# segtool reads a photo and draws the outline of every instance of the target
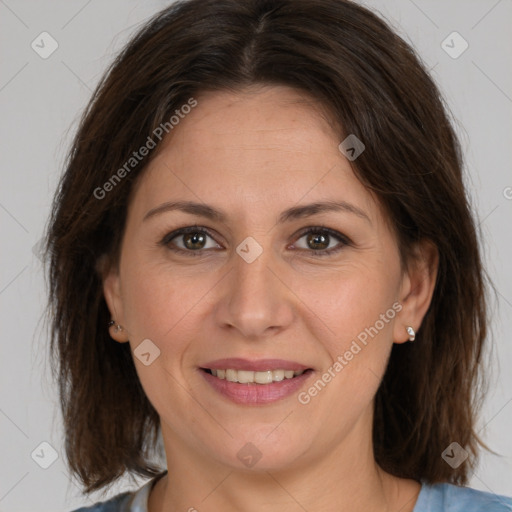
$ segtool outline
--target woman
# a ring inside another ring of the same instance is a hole
[[[89,493],[113,482],[126,472],[153,478],[137,492],[121,494],[84,511],[245,510],[512,511],[511,499],[465,488],[481,442],[475,432],[475,417],[480,399],[479,372],[486,333],[485,285],[475,225],[464,190],[460,150],[437,89],[409,46],[372,13],[353,2],[338,0],[190,0],[174,4],[157,15],[132,39],[101,82],[81,122],[55,202],[48,236],[54,353],[57,360],[69,466]],[[150,461],[160,433],[168,466],[165,472]]]

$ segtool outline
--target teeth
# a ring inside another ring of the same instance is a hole
[[[272,380],[275,381],[280,381],[284,380],[285,376],[285,371],[283,370],[273,370],[272,373]]]
[[[236,373],[238,373],[237,379],[239,383],[249,383],[254,382],[254,376],[255,372],[253,371],[242,371],[240,370]]]
[[[231,382],[238,382],[237,377],[238,374],[236,370],[231,369],[227,369],[226,372],[225,376],[226,380],[227,380]]]
[[[220,370],[211,369],[212,375],[213,375],[220,379],[224,379],[230,382],[247,383],[267,384],[293,378],[294,376],[298,376],[305,372],[303,370],[299,371],[285,370],[280,369],[276,370],[260,371],[252,371],[228,369],[224,370]]]
[[[271,371],[267,371],[265,372],[254,372],[254,382],[260,384],[264,384],[271,383],[273,380],[273,372]]]

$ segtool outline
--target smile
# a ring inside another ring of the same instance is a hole
[[[289,397],[298,393],[305,383],[315,372],[311,369],[290,370],[278,369],[258,371],[250,370],[237,370],[230,368],[222,369],[218,368],[214,369],[201,367],[199,372],[203,377],[211,390],[220,398],[236,404],[252,406],[269,404]]]
[[[262,371],[252,371],[229,369],[206,369],[206,371],[219,379],[224,379],[231,382],[248,384],[253,383],[262,385],[266,385],[275,382],[280,382],[286,379],[290,379],[303,374],[305,370],[286,370],[282,369]]]

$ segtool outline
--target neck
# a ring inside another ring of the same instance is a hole
[[[157,482],[150,495],[148,512],[161,512],[169,510],[201,511],[234,510],[243,510],[247,512],[294,512],[301,509],[311,511],[348,511],[355,512],[399,510],[403,512],[412,512],[420,489],[420,484],[413,480],[401,479],[384,472],[374,461],[371,437],[361,435],[361,430],[353,429],[354,434],[346,437],[343,442],[335,446],[327,446],[316,458],[301,456],[285,469],[257,469],[258,464],[250,469],[241,469],[219,463],[204,452],[184,443],[162,423],[162,428],[168,463],[168,473]]]

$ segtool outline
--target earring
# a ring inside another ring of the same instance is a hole
[[[121,331],[122,330],[122,326],[116,323],[115,320],[111,319],[113,320],[109,321],[108,326],[109,328],[114,325],[115,325],[115,327],[114,332],[117,333]]]
[[[406,330],[409,335],[409,341],[412,342],[415,340],[416,334],[413,328],[414,327],[408,326],[407,325]]]

